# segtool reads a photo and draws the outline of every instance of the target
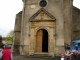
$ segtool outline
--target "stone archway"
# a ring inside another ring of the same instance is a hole
[[[48,52],[48,34],[47,30],[43,29],[39,29],[36,34],[36,50],[34,51],[39,52]]]

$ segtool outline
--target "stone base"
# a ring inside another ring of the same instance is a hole
[[[20,46],[20,55],[24,55],[29,56],[29,46],[27,45],[23,45],[25,46]]]
[[[63,46],[57,46],[55,50],[55,56],[60,56],[60,54],[65,52],[65,47]]]
[[[19,49],[19,45],[14,45],[13,49],[13,53],[14,52],[20,53]]]

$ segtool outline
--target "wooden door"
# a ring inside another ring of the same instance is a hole
[[[36,52],[42,52],[42,39],[43,31],[42,30],[38,30],[37,34],[36,35]]]

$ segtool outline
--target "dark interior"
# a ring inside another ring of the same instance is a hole
[[[43,34],[42,43],[42,52],[48,52],[48,33],[45,29],[41,29],[43,30]]]

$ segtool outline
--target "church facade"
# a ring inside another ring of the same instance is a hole
[[[77,9],[77,8],[73,6],[73,0],[23,0],[23,10],[19,12],[16,16],[15,24],[14,33],[14,52],[18,52],[22,55],[31,56],[29,55],[42,54],[48,54],[46,55],[51,56],[53,57],[58,55],[64,51],[65,51],[65,44],[70,45],[71,41],[74,39],[80,39],[80,36],[78,36],[80,32],[79,29],[80,24],[79,23],[79,9]]]

